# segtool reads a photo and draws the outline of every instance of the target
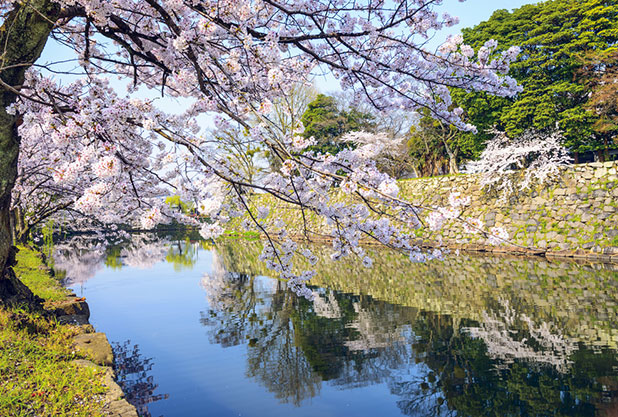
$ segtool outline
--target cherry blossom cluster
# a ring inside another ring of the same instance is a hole
[[[371,102],[381,110],[431,108],[434,115],[465,129],[474,129],[461,121],[461,112],[453,111],[448,87],[485,90],[498,95],[511,95],[520,90],[514,80],[504,76],[518,53],[517,47],[497,53],[497,42],[489,41],[476,53],[458,36],[450,37],[437,53],[423,49],[423,41],[435,31],[454,24],[458,21],[447,14],[441,17],[431,8],[436,1],[408,0],[400,2],[312,1],[284,0],[276,1],[226,0],[176,1],[139,1],[61,0],[59,4],[79,10],[91,23],[89,29],[125,46],[108,51],[110,46],[83,36],[86,27],[83,20],[76,18],[60,28],[67,41],[82,53],[82,64],[98,71],[112,51],[117,55],[114,71],[134,79],[136,87],[142,84],[157,89],[164,85],[169,94],[195,98],[193,112],[225,110],[226,115],[242,116],[254,109],[267,114],[274,98],[295,83],[307,79],[307,74],[319,65],[330,68],[343,86],[371,97]]]
[[[506,199],[516,192],[529,189],[534,185],[542,185],[548,183],[559,174],[561,166],[569,164],[572,160],[563,144],[564,138],[559,130],[545,131],[528,130],[518,137],[510,138],[502,131],[493,131],[495,135],[481,155],[479,161],[471,162],[467,168],[467,172],[483,174],[481,185],[488,190],[492,189],[500,193],[501,199]],[[517,175],[518,171],[522,175]]]
[[[562,373],[568,372],[572,362],[570,358],[578,349],[577,342],[564,336],[554,324],[545,322],[537,324],[525,314],[518,314],[507,301],[503,301],[503,310],[496,314],[489,314],[483,311],[483,319],[479,327],[469,327],[464,329],[471,337],[482,339],[487,347],[488,353],[491,358],[498,359],[507,363],[511,363],[516,360],[526,360],[550,365]],[[522,327],[528,328],[526,334],[520,330],[513,330]]]
[[[142,224],[145,229],[164,221],[161,211],[166,209],[159,198],[167,192],[162,186],[157,159],[159,151],[144,134],[140,122],[145,114],[155,113],[149,103],[138,100],[120,99],[104,79],[94,78],[85,83],[81,80],[63,87],[35,73],[28,73],[27,86],[42,99],[56,102],[55,108],[30,100],[19,101],[13,110],[24,115],[24,122],[18,130],[22,139],[19,163],[19,176],[13,191],[13,204],[28,210],[45,200],[53,201],[54,206],[106,223]]]
[[[301,137],[302,128],[276,137],[265,132],[278,129],[272,118],[273,103],[299,84],[310,83],[317,70],[326,67],[357,100],[367,100],[379,111],[429,109],[433,116],[467,131],[475,128],[461,121],[462,109],[454,108],[448,88],[455,87],[510,97],[521,89],[506,74],[518,51],[516,47],[499,53],[495,42],[488,42],[475,53],[457,37],[452,37],[436,52],[425,49],[424,43],[435,31],[457,23],[450,15],[439,16],[431,7],[440,1],[406,0],[400,2],[332,0],[56,0],[62,9],[53,36],[75,52],[84,76],[65,86],[31,68],[18,101],[7,110],[24,118],[19,133],[22,139],[19,180],[14,193],[14,206],[33,207],[36,201],[50,201],[42,216],[61,211],[67,223],[78,215],[104,225],[122,223],[145,229],[173,219],[200,227],[204,238],[220,237],[228,221],[249,213],[251,227],[267,235],[283,229],[264,209],[254,210],[249,196],[252,191],[264,192],[322,218],[330,227],[335,259],[357,255],[368,268],[373,263],[359,244],[365,237],[408,253],[415,262],[439,256],[440,252],[425,254],[413,245],[410,230],[423,226],[420,208],[400,198],[397,182],[376,167],[375,158],[391,145],[364,141],[359,133],[350,138],[358,147],[330,155],[302,151],[313,142]],[[256,181],[247,177],[208,142],[235,123],[282,162],[282,169]],[[269,239],[262,257],[296,291],[310,298],[305,283],[313,272],[293,273],[291,258],[299,249],[283,237],[279,244]],[[140,92],[149,89],[184,100],[187,110],[172,114],[158,109],[156,100],[140,99]],[[201,222],[166,205],[163,199],[171,194],[193,203],[206,219]],[[457,198],[430,221],[432,229],[447,219],[458,218],[463,199]],[[108,85],[109,76],[120,76],[131,84],[125,97]],[[205,134],[198,121],[203,116],[213,117],[216,131]],[[23,2],[3,3],[2,11],[25,7]]]

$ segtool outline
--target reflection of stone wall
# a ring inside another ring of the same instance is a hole
[[[373,253],[374,265],[371,269],[364,268],[359,261],[331,262],[327,248],[314,247],[314,251],[320,259],[317,265],[317,275],[311,284],[355,294],[365,294],[387,302],[454,316],[455,321],[466,319],[482,321],[483,312],[496,312],[506,301],[519,314],[527,314],[535,323],[551,322],[568,336],[592,344],[618,346],[618,269],[609,264],[581,265],[571,262],[553,262],[543,259],[466,256],[447,256],[445,260],[414,264],[400,254],[386,250]],[[261,249],[260,243],[241,241],[226,241],[217,249],[227,270],[249,274],[272,275],[257,258]],[[299,259],[299,268],[307,269],[313,268]]]
[[[486,229],[495,226],[505,227],[514,244],[545,250],[555,255],[586,257],[618,262],[618,162],[609,162],[563,167],[560,178],[550,186],[520,193],[506,201],[481,189],[479,175],[461,175],[416,179],[400,181],[401,196],[418,205],[426,207],[446,206],[450,192],[460,192],[463,196],[471,196],[472,202],[462,216],[482,219]],[[463,244],[472,249],[477,243],[485,244],[483,236],[465,234],[460,223],[454,222],[436,233],[418,232],[419,236],[426,241],[440,241],[452,244]],[[283,219],[289,232],[298,235],[302,234],[302,221],[299,210],[261,195],[261,204],[272,206],[277,216]],[[311,213],[306,213],[308,225],[312,231],[327,232],[327,225]]]

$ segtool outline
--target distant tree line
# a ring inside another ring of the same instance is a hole
[[[486,21],[462,31],[463,41],[473,47],[475,55],[492,38],[499,45],[493,57],[513,46],[521,47],[520,57],[510,66],[510,73],[524,89],[512,98],[497,97],[486,93],[452,88],[452,109],[462,108],[464,120],[477,128],[477,133],[462,131],[444,121],[434,119],[428,111],[412,114],[401,112],[378,113],[375,109],[356,102],[350,93],[319,94],[313,87],[298,86],[285,100],[273,103],[272,117],[278,129],[269,133],[275,141],[290,132],[302,129],[302,137],[316,141],[307,149],[319,153],[336,154],[344,149],[353,148],[359,144],[345,139],[347,133],[360,131],[384,135],[393,142],[377,161],[378,168],[395,177],[428,176],[458,173],[460,168],[469,161],[478,160],[490,140],[496,140],[496,132],[502,132],[501,139],[512,138],[515,146],[527,134],[537,137],[553,137],[557,132],[576,163],[594,157],[599,160],[615,159],[618,146],[618,7],[617,0],[550,0],[537,4],[526,5],[512,11],[498,10]],[[280,169],[280,159],[269,150],[254,146],[248,131],[241,129],[220,140],[219,147],[225,146],[231,159],[238,161],[238,171],[250,177]],[[258,160],[267,160],[266,165]]]
[[[618,29],[618,6],[616,0],[550,0],[536,4],[526,5],[512,11],[497,10],[488,21],[463,31],[464,42],[478,49],[489,39],[497,40],[500,51],[516,44],[522,48],[519,57],[511,66],[509,74],[523,87],[523,91],[513,98],[499,98],[484,94],[453,89],[454,102],[464,109],[466,119],[478,128],[478,134],[460,133],[455,136],[453,147],[459,149],[460,158],[473,158],[479,155],[491,134],[487,132],[494,127],[504,132],[510,137],[515,137],[530,129],[540,131],[557,128],[563,133],[565,140],[563,144],[573,153],[576,161],[581,153],[595,151],[599,160],[606,160],[608,150],[617,147],[616,136],[618,126],[616,76]]]
[[[509,72],[524,89],[513,98],[496,97],[482,92],[472,92],[452,88],[453,108],[462,107],[467,122],[477,127],[478,133],[464,132],[433,118],[427,113],[420,113],[408,133],[407,152],[409,167],[419,177],[459,172],[458,168],[466,161],[478,159],[497,129],[511,138],[520,137],[525,131],[550,132],[558,129],[564,137],[563,145],[571,152],[576,162],[580,162],[583,155],[595,153],[597,160],[611,159],[610,150],[618,148],[618,14],[618,3],[614,0],[550,0],[537,4],[526,5],[512,11],[498,10],[486,21],[462,31],[464,42],[471,45],[477,53],[490,38],[498,42],[498,51],[504,51],[515,45],[521,46],[521,53]],[[369,113],[337,113],[334,98],[321,96],[309,108],[303,119],[307,134],[319,138],[319,149],[332,152],[350,144],[337,144],[335,139],[353,127],[369,131],[376,128]]]

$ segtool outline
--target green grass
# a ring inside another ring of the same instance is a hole
[[[102,416],[104,404],[103,400],[106,389],[103,383],[104,377],[103,372],[94,368],[77,367],[72,360],[84,357],[75,352],[72,343],[74,336],[82,331],[76,326],[58,324],[53,318],[21,309],[0,309],[0,416],[7,417],[36,416]],[[15,270],[18,277],[37,295],[45,299],[46,303],[52,303],[66,297],[67,291],[52,277],[36,252],[22,246],[17,256],[18,264]]]
[[[42,261],[39,253],[27,247],[20,246],[17,255],[17,265],[14,269],[16,274],[26,286],[28,286],[33,293],[49,302],[53,302],[61,300],[65,298],[68,292],[65,288],[61,286],[60,282],[50,275]]]
[[[0,416],[98,416],[102,415],[104,387],[102,371],[76,366],[70,362],[77,357],[71,345],[72,338],[80,331],[74,326],[59,325],[54,321],[29,312],[16,310],[10,311],[0,309]]]

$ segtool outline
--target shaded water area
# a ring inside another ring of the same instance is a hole
[[[313,248],[321,257],[313,283],[314,301],[299,298],[287,291],[284,283],[270,277],[258,259],[261,243],[234,239],[214,245],[202,241],[135,235],[130,241],[107,247],[78,240],[57,244],[54,257],[56,270],[66,270],[66,284],[88,300],[92,314],[91,323],[114,343],[120,377],[128,396],[146,416],[401,416],[535,416],[618,416],[618,272],[615,266],[552,262],[547,260],[447,255],[444,260],[415,265],[398,253],[383,250],[374,252],[374,268],[366,269],[358,262],[330,262],[328,248]]]

